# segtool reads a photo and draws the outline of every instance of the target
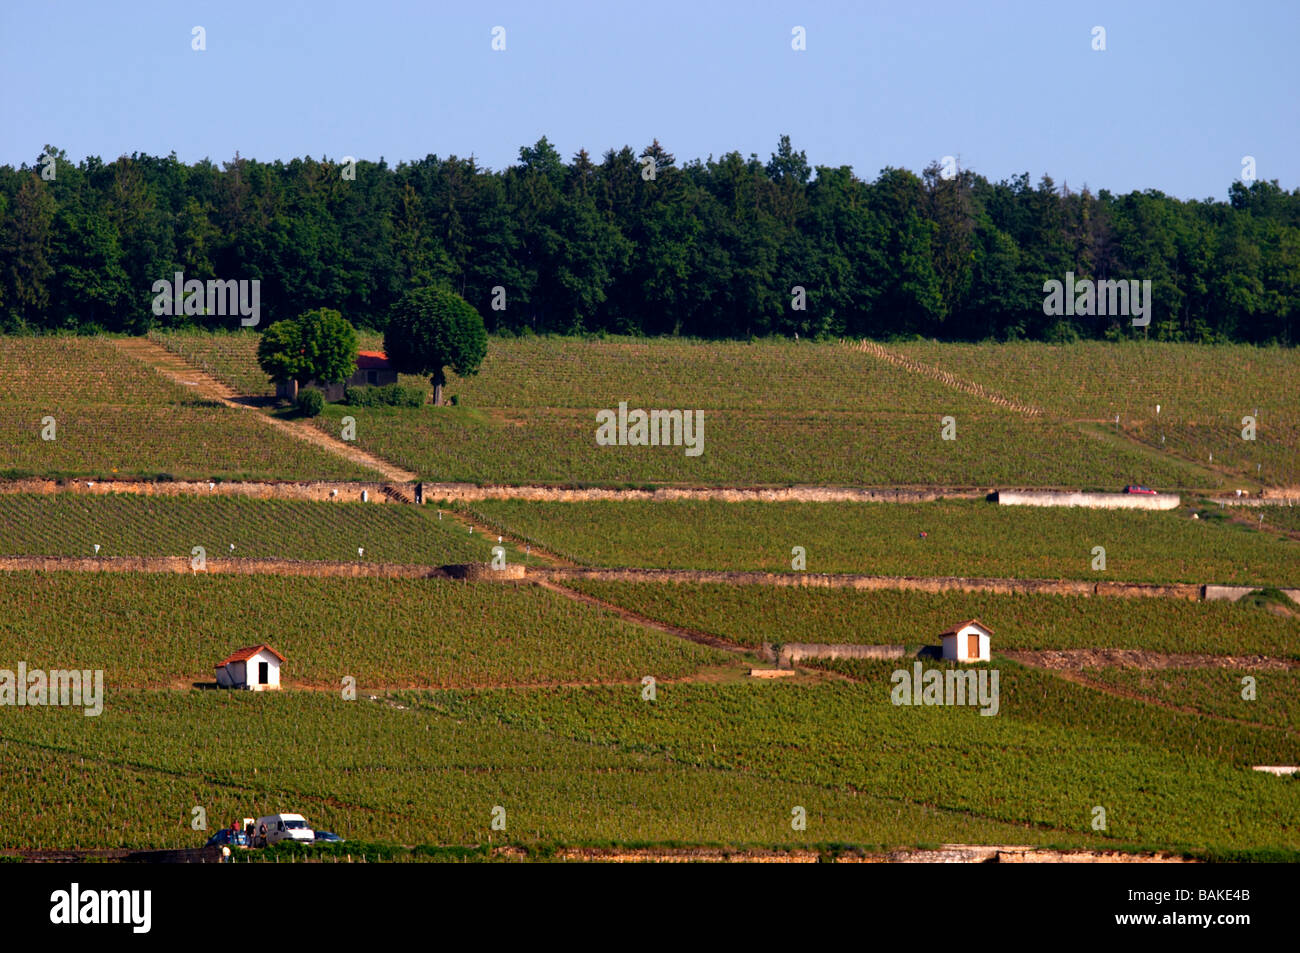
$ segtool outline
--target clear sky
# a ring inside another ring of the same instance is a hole
[[[1053,2],[914,0],[839,2],[540,0],[519,3],[362,0],[335,2],[133,0],[5,0],[0,8],[0,163],[34,164],[48,142],[76,160],[142,152],[221,162],[239,154],[263,160],[301,156],[401,160],[470,154],[497,170],[516,161],[519,147],[546,135],[567,159],[584,146],[597,159],[609,147],[643,147],[655,137],[681,160],[738,151],[766,159],[785,132],[815,165],[848,165],[870,180],[887,164],[919,170],[945,155],[996,181],[1022,172],[1114,192],[1154,188],[1182,198],[1224,197],[1247,155],[1255,156],[1258,177],[1300,187],[1300,0]],[[793,27],[806,28],[806,51],[791,50]],[[192,27],[206,29],[206,51],[192,50]],[[1106,51],[1092,50],[1094,26],[1105,27]],[[495,26],[505,27],[505,51],[491,50]]]

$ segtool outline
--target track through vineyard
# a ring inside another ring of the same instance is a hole
[[[598,598],[543,580],[537,583],[540,587],[577,602],[612,612],[630,622],[699,644],[726,651],[740,654],[747,653],[753,650],[713,635],[699,631],[667,624]]]
[[[996,405],[1031,418],[1043,416],[1043,409],[1003,397],[974,382],[962,379],[946,371],[900,355],[869,339],[863,339],[856,342],[844,341],[851,349],[863,352],[905,370],[930,378],[953,388],[983,399]]]
[[[415,481],[416,475],[334,438],[307,424],[280,419],[258,411],[250,404],[236,400],[234,392],[227,386],[146,337],[130,337],[114,341],[120,352],[145,364],[176,384],[189,388],[202,397],[217,401],[227,406],[252,412],[258,420],[296,439],[307,442],[356,464],[381,473],[388,480],[406,483]]]
[[[1275,726],[1207,711],[1193,706],[1176,704],[1141,692],[1088,678],[1082,670],[1049,669],[1052,675],[1084,688],[1118,698],[1150,705],[1176,713],[1213,719],[1222,722],[1255,729],[1278,730]],[[1287,734],[1300,739],[1300,732],[1289,729],[1281,729]],[[1225,667],[1217,664],[1213,664],[1204,667],[1214,668]],[[1280,663],[1288,660],[1272,660]]]

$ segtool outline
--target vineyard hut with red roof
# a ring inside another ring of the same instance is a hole
[[[239,649],[216,665],[216,677],[219,687],[259,691],[280,689],[280,666],[286,659],[268,645],[260,644]]]

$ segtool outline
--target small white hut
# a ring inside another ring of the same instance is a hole
[[[961,662],[981,662],[990,660],[990,638],[993,631],[975,618],[957,624],[941,633],[943,659]]]
[[[217,682],[220,687],[258,691],[280,689],[280,666],[285,660],[283,656],[265,644],[240,649],[215,666]]]

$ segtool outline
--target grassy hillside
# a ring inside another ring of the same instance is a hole
[[[1215,518],[1217,510],[1193,521],[1187,511],[1124,511],[996,506],[982,501],[939,501],[915,504],[875,503],[736,503],[705,501],[555,502],[492,500],[473,503],[472,511],[493,524],[583,564],[684,569],[792,571],[792,547],[804,546],[809,572],[929,576],[975,576],[1168,582],[1300,585],[1300,541]],[[1094,545],[1106,549],[1106,571],[1092,570]]]
[[[0,555],[91,556],[97,543],[100,556],[190,556],[193,546],[203,546],[210,560],[224,557],[383,562],[431,565],[490,561],[496,537],[470,533],[464,524],[439,518],[437,508],[367,503],[264,500],[239,497],[154,497],[117,494],[107,496],[2,494],[0,498]],[[508,561],[518,561],[524,555],[507,546]]]
[[[1038,406],[1057,418],[1098,421],[1113,426],[1118,413],[1121,433],[1147,444],[1209,465],[1212,453],[1214,465],[1239,478],[1289,486],[1300,482],[1300,350],[1239,345],[1209,346],[1151,342],[1120,344],[1087,342],[1065,345],[1022,343],[993,346],[928,342],[899,345],[896,351],[985,386],[1002,395]],[[1256,417],[1255,440],[1242,439],[1243,416]]]
[[[867,794],[1023,826],[1024,833],[1054,831],[1057,838],[1079,841],[1089,833],[1094,805],[1107,808],[1106,839],[1193,846],[1297,846],[1300,817],[1294,782],[1254,773],[1248,765],[1294,753],[1294,738],[1272,728],[1215,722],[1097,693],[1038,672],[1001,664],[999,714],[985,718],[973,707],[894,706],[890,700],[892,663],[881,663],[872,677],[858,684],[824,684],[814,688],[788,683],[672,686],[652,705],[617,689],[549,690],[481,693],[444,702],[453,713],[587,743],[609,750],[643,752],[680,764]]]
[[[657,751],[628,750],[447,709],[448,698],[398,708],[362,697],[350,703],[322,693],[283,693],[277,696],[218,693],[122,692],[98,719],[56,709],[4,710],[0,717],[0,847],[199,846],[208,834],[191,830],[192,807],[204,806],[212,829],[239,817],[292,810],[350,840],[444,844],[642,841],[692,843],[789,844],[839,842],[891,845],[948,842],[1039,843],[1065,838],[1061,832],[1035,829],[841,786],[791,782],[760,773],[684,764]],[[794,833],[789,822],[793,805],[807,807],[809,831]],[[494,806],[506,808],[506,831],[489,829]],[[638,685],[617,690],[639,699]],[[1088,834],[1071,832],[1073,840],[1094,842]],[[590,696],[566,695],[585,707]]]
[[[681,677],[726,659],[723,654],[622,621],[612,613],[587,607],[537,587],[438,580],[320,579],[297,577],[55,573],[0,573],[0,599],[8,608],[0,619],[0,660],[25,660],[30,668],[102,668],[109,693],[132,688],[189,687],[196,683],[214,683],[213,666],[238,647],[266,641],[288,658],[281,675],[287,685],[338,690],[345,675],[355,677],[359,688],[450,687],[637,680],[649,672],[663,678]],[[3,707],[0,717],[22,717],[22,711]]]
[[[457,408],[375,409],[332,407],[317,422],[323,431],[337,436],[344,414],[357,418],[357,446],[428,479],[480,482],[788,484],[792,483],[1010,485],[1116,488],[1130,482],[1189,487],[1217,487],[1220,477],[1174,456],[1083,432],[1066,417],[1029,420],[998,405],[839,344],[799,342],[720,343],[614,338],[595,340],[564,338],[493,339],[480,373],[466,379],[451,378],[446,392],[461,401]],[[704,410],[704,452],[687,457],[681,447],[596,446],[596,411],[616,408],[621,400],[634,408]],[[169,332],[153,338],[244,392],[263,396],[273,389],[255,364],[256,334],[206,336]],[[958,424],[955,441],[941,438],[942,419],[951,415]],[[363,346],[382,347],[379,336],[365,335]]]
[[[645,615],[754,646],[764,643],[805,642],[924,645],[938,643],[937,633],[962,620],[977,617],[993,629],[992,650],[1015,649],[1126,648],[1171,653],[1245,654],[1254,653],[1300,658],[1300,614],[1280,615],[1260,607],[1221,602],[1199,602],[1157,598],[1129,598],[947,592],[830,590],[751,585],[635,583],[584,580],[568,583],[572,588]]]
[[[224,478],[374,479],[374,474],[309,444],[285,436],[250,416],[254,413],[198,399],[189,390],[168,381],[149,368],[119,353],[109,338],[4,338],[0,343],[0,430],[8,434],[0,474],[108,478],[168,476],[193,479]],[[45,417],[55,418],[54,439],[42,439]]]

